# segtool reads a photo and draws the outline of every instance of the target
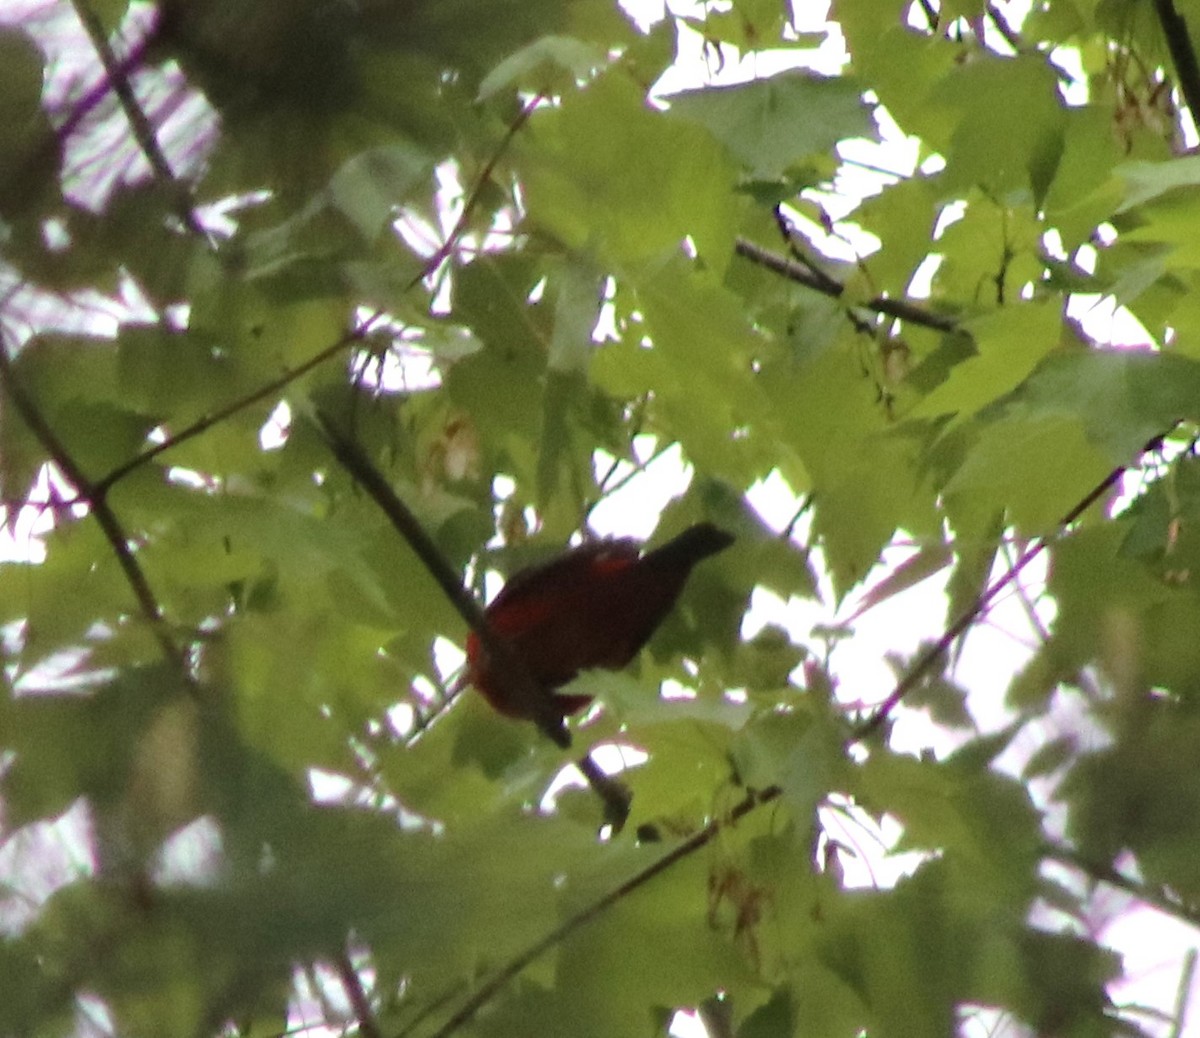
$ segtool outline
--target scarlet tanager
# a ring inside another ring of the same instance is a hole
[[[616,670],[628,666],[672,608],[694,567],[699,561],[732,545],[734,537],[706,521],[689,528],[660,547],[641,555],[640,543],[630,538],[598,540],[576,547],[543,564],[524,569],[513,575],[484,612],[493,632],[508,641],[537,684],[551,694],[585,670],[597,668]],[[467,678],[497,711],[511,718],[530,719],[526,704],[516,702],[497,679],[475,631],[467,638]],[[592,700],[588,695],[555,695],[554,706],[564,717],[578,712]]]

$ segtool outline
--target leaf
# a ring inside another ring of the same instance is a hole
[[[484,101],[506,89],[515,86],[539,92],[549,92],[554,84],[563,77],[571,85],[585,80],[606,62],[606,55],[591,43],[568,36],[545,36],[505,57],[480,83],[477,100]]]
[[[984,897],[975,900],[975,911],[985,911],[988,904],[1004,904],[1008,911],[1020,911],[1032,894],[1033,877],[1040,846],[1037,815],[1023,786],[1017,781],[986,770],[977,759],[963,758],[940,763],[895,755],[873,755],[857,775],[861,795],[872,810],[893,813],[905,827],[899,849],[926,849],[942,853],[947,867],[960,872],[964,882],[977,887]]]
[[[1087,440],[1078,420],[1067,415],[1024,418],[1014,415],[1012,419],[986,425],[970,455],[945,486],[947,498],[973,498],[972,507],[982,511],[1006,509],[1012,521],[1023,534],[1037,534],[1056,528],[1067,512],[1109,473],[1109,462]]]
[[[653,1007],[694,1004],[717,987],[738,984],[750,975],[729,941],[709,924],[705,897],[707,864],[695,855],[680,865],[666,882],[647,885],[623,899],[593,925],[575,930],[563,944],[555,980],[561,1014],[569,1008],[581,1015],[573,1022],[574,1033],[584,1036],[634,1033],[647,1030]],[[678,953],[663,960],[654,950],[663,940]]]
[[[973,337],[977,353],[951,369],[949,379],[921,401],[911,412],[911,417],[933,417],[943,413],[965,418],[1014,389],[1026,379],[1040,361],[1057,345],[1060,316],[1056,306],[1048,301],[1017,304],[999,309],[983,317],[967,322],[965,328]]]
[[[1035,413],[1077,413],[1090,440],[1102,449],[1114,464],[1124,464],[1153,438],[1166,432],[1180,419],[1196,416],[1200,394],[1200,362],[1174,355],[1122,350],[1093,350],[1051,355],[1030,380],[1024,405]]]
[[[951,557],[949,549],[942,544],[919,548],[889,574],[864,592],[857,607],[843,621],[849,624],[877,606],[908,590],[939,572],[949,564]]]
[[[812,718],[806,711],[790,715],[775,714],[756,719],[740,732],[731,749],[741,782],[753,789],[763,790],[777,785],[781,786],[795,824],[801,827],[809,826],[818,803],[826,796],[835,780],[843,754],[843,733],[823,718]]]
[[[961,113],[947,153],[946,182],[956,188],[982,183],[992,194],[1014,189],[1030,189],[1036,202],[1042,201],[1053,179],[1063,149],[1064,109],[1057,93],[1053,72],[1039,57],[1020,55],[1007,60],[991,55],[980,61],[958,65],[941,85],[941,102]],[[994,104],[997,96],[1006,98],[1003,107]]]
[[[1162,162],[1130,162],[1117,167],[1116,173],[1126,182],[1126,196],[1113,213],[1123,213],[1182,188],[1193,187],[1200,183],[1200,157],[1188,156]]]
[[[670,114],[703,126],[721,140],[754,177],[766,180],[782,176],[798,161],[830,151],[842,139],[869,135],[871,126],[858,83],[846,77],[824,78],[809,73],[793,71],[744,84],[687,91],[670,96]]]
[[[52,199],[57,194],[60,147],[41,105],[44,60],[40,50],[31,37],[21,29],[7,27],[0,31],[0,214],[8,221],[31,215],[26,207],[36,212],[44,202],[48,190]]]
[[[723,269],[731,253],[736,209],[732,171],[716,143],[701,129],[645,107],[638,91],[617,72],[609,72],[580,93],[568,96],[560,106],[535,113],[529,123],[529,138],[518,146],[520,168],[527,187],[529,219],[572,249],[593,250],[611,264],[637,267],[676,252],[687,235],[714,270]]]
[[[350,220],[366,243],[374,243],[383,230],[394,221],[398,208],[415,188],[428,180],[433,164],[432,157],[416,147],[402,141],[386,147],[375,148],[353,156],[331,178],[329,186],[330,203]]]
[[[555,304],[554,327],[550,344],[549,363],[551,369],[565,373],[583,371],[593,350],[592,336],[599,316],[602,285],[594,272],[573,264],[565,268],[559,281],[557,297]]]

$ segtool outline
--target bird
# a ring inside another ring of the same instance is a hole
[[[735,537],[711,523],[701,521],[660,546],[644,553],[634,538],[599,539],[579,545],[542,564],[525,568],[512,576],[483,612],[493,633],[508,642],[515,656],[524,664],[535,684],[551,696],[552,712],[561,719],[581,711],[593,698],[584,694],[553,694],[583,671],[594,669],[620,670],[630,663],[672,609],[696,563],[733,545]],[[476,631],[469,632],[466,647],[466,678],[496,711],[510,718],[534,720],[530,703],[511,694],[497,677]]]

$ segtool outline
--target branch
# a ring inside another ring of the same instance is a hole
[[[841,298],[845,290],[843,285],[823,274],[817,276],[806,266],[770,251],[740,236],[735,243],[736,254],[819,293],[834,298]],[[936,330],[947,332],[955,330],[959,323],[953,318],[932,313],[914,304],[881,296],[877,296],[861,305],[874,312]]]
[[[335,967],[358,1027],[358,1034],[366,1038],[383,1038],[360,977],[348,954],[342,953],[335,961]]]
[[[73,103],[56,129],[57,138],[60,144],[64,144],[84,120],[104,99],[108,93],[114,78],[106,71],[95,84]],[[152,34],[148,34],[131,47],[126,55],[120,59],[114,70],[115,78],[125,79],[141,64],[152,42]]]
[[[175,643],[157,600],[142,569],[130,547],[130,540],[107,501],[104,490],[90,482],[15,376],[7,350],[0,344],[0,381],[13,405],[49,457],[72,486],[78,498],[87,504],[114,553],[144,617],[148,621],[164,655],[186,678],[188,673],[183,655]]]
[[[903,698],[922,681],[931,668],[940,661],[960,635],[964,633],[998,596],[1018,578],[1021,573],[1051,542],[1048,536],[1033,539],[1000,578],[992,582],[975,601],[955,619],[938,640],[924,651],[873,714],[855,728],[852,741],[861,741],[880,728]],[[1066,529],[1115,486],[1126,471],[1126,465],[1114,469],[1070,510],[1058,524],[1060,529]],[[1162,441],[1160,435],[1145,446],[1142,453],[1154,449]]]
[[[498,677],[522,712],[531,717],[541,733],[562,749],[570,748],[571,740],[560,712],[555,707],[552,693],[538,684],[521,658],[515,653],[507,640],[496,635],[474,596],[464,588],[457,573],[448,563],[420,522],[354,440],[347,436],[327,414],[317,411],[317,420],[320,432],[334,456],[353,479],[376,503],[397,531],[409,545],[462,618],[477,635]],[[629,812],[629,793],[623,786],[606,774],[590,756],[586,755],[578,763],[581,772],[604,802],[606,820],[616,829],[620,828]]]
[[[1185,101],[1194,121],[1200,120],[1200,68],[1187,26],[1186,19],[1178,13],[1172,0],[1155,0],[1154,4],[1175,70],[1175,74]]]
[[[819,292],[836,297],[842,294],[843,288],[839,282],[824,271],[801,250],[796,240],[796,232],[782,210],[781,205],[775,205],[772,209],[772,214],[778,230],[793,259],[809,272],[814,279]]]
[[[1089,860],[1075,849],[1054,844],[1045,844],[1041,850],[1042,856],[1077,869],[1093,880],[1121,889],[1146,905],[1189,925],[1200,929],[1200,911],[1180,901],[1163,890],[1131,877],[1117,869],[1111,863],[1100,863]]]
[[[128,71],[118,60],[109,44],[100,20],[88,6],[86,0],[69,0],[104,67],[105,72],[129,123],[139,147],[150,166],[154,177],[174,201],[177,213],[187,230],[207,240],[207,235],[194,212],[190,191],[177,180],[156,137],[155,130],[138,102],[128,76]]]
[[[318,411],[316,416],[319,431],[333,455],[354,480],[377,504],[397,531],[410,546],[465,622],[477,633],[486,651],[500,671],[503,680],[514,692],[514,702],[533,717],[544,734],[562,748],[570,747],[569,736],[545,691],[537,685],[506,642],[493,633],[476,599],[463,587],[455,570],[446,562],[437,546],[421,524],[356,442],[343,432],[327,414]]]
[[[200,434],[234,414],[275,394],[308,372],[341,353],[349,345],[361,341],[384,315],[384,310],[377,310],[354,328],[306,361],[256,390],[234,401],[139,454],[103,477],[95,486],[102,492],[138,468],[179,444]],[[445,241],[427,260],[401,291],[402,296],[434,273],[451,254],[465,230],[466,226],[486,184],[507,147],[543,98],[538,94],[522,110],[510,126],[494,152],[482,169],[464,203],[463,210]]]
[[[675,864],[709,844],[718,834],[757,807],[777,798],[782,792],[778,786],[762,792],[751,792],[733,808],[726,818],[714,820],[621,885],[572,916],[508,963],[480,987],[430,1038],[446,1038],[473,1018],[476,1012],[529,964],[577,930]]]
[[[476,177],[473,185],[464,202],[462,211],[442,246],[426,261],[421,272],[406,287],[406,291],[434,272],[449,257],[465,230],[467,223],[499,161],[516,135],[546,96],[542,93],[538,93],[526,103],[508,127],[503,137]]]
[[[252,392],[205,416],[154,446],[149,448],[111,471],[94,485],[103,494],[121,479],[163,453],[204,432],[240,411],[255,404],[287,387],[291,383],[342,352],[350,344],[361,341],[384,313],[380,310],[372,314],[356,327],[306,361]]]

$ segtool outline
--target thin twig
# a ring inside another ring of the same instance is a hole
[[[1091,861],[1072,848],[1053,844],[1045,844],[1041,850],[1041,856],[1078,869],[1091,879],[1115,887],[1128,893],[1144,904],[1191,926],[1200,928],[1200,911],[1175,899],[1163,891],[1131,877],[1120,871],[1110,864]]]
[[[140,149],[148,162],[155,178],[175,202],[177,215],[189,231],[207,240],[207,236],[194,211],[190,190],[176,178],[157,139],[155,130],[142,108],[131,85],[127,70],[117,58],[108,42],[103,25],[84,0],[70,0],[71,5],[99,57]]]
[[[342,953],[335,961],[335,967],[358,1027],[358,1033],[365,1038],[382,1038],[382,1033],[377,1023],[375,1015],[362,983],[361,977],[346,953]]]
[[[186,677],[187,671],[184,657],[176,643],[163,616],[163,612],[145,574],[130,547],[131,542],[106,499],[104,492],[89,480],[16,377],[6,348],[0,343],[0,380],[13,405],[49,457],[72,486],[78,498],[85,503],[101,528],[165,657]]]
[[[770,251],[745,238],[739,237],[735,243],[735,252],[746,259],[831,298],[840,298],[844,293],[844,286],[824,276],[818,277],[807,267],[793,260]],[[914,324],[941,331],[954,331],[959,323],[953,318],[932,313],[910,302],[878,296],[860,305],[866,309]]]
[[[1050,632],[1037,611],[1036,605],[1023,584],[1018,584],[1015,590],[1017,600],[1026,616],[1027,622],[1037,638],[1040,644],[1044,646],[1050,639]],[[1002,543],[1006,562],[1010,568],[1015,564],[1015,559],[1012,553],[1014,546],[1010,541],[1006,540]]]
[[[270,397],[310,371],[338,355],[349,346],[363,340],[375,324],[384,317],[384,310],[376,310],[351,330],[301,364],[252,392],[205,416],[114,469],[94,485],[103,492],[118,481],[165,452],[202,433],[242,410]],[[443,244],[423,263],[421,268],[402,289],[403,295],[437,270],[453,251],[463,233],[485,185],[517,131],[523,126],[541,99],[539,95],[524,107],[510,126],[494,152],[482,169],[464,203],[463,211]]]
[[[317,417],[321,433],[331,451],[343,467],[378,506],[418,557],[462,618],[478,636],[497,678],[522,713],[532,718],[539,730],[560,748],[570,748],[571,738],[551,693],[536,682],[525,663],[506,640],[496,635],[474,596],[467,590],[419,521],[355,441],[349,437],[325,414],[318,412]],[[576,764],[605,805],[605,820],[619,831],[628,815],[630,795],[622,784],[605,773],[590,755],[585,755]]]
[[[643,461],[635,461],[629,471],[618,478],[610,484],[605,486],[623,459],[617,458],[599,482],[602,492],[601,496],[589,505],[584,513],[583,520],[585,525],[596,507],[605,499],[617,492],[634,479],[645,472],[647,468],[661,457],[674,446],[674,442],[665,442],[658,447]]]
[[[1197,949],[1193,947],[1186,952],[1178,984],[1170,1038],[1181,1038],[1188,1013],[1188,1006],[1197,964]]]
[[[527,966],[578,929],[680,861],[707,845],[725,828],[735,823],[756,807],[778,797],[782,793],[778,786],[766,791],[750,793],[723,818],[714,820],[625,882],[575,914],[512,960],[477,989],[473,995],[430,1038],[446,1038],[472,1019],[477,1011]]]
[[[149,448],[111,471],[94,485],[98,491],[105,492],[121,479],[160,455],[199,435],[240,411],[270,397],[307,373],[339,354],[349,345],[363,340],[372,327],[383,315],[383,311],[376,311],[353,329],[303,363],[286,371],[282,375],[248,394],[205,416],[159,443]]]
[[[410,289],[426,277],[434,273],[451,254],[463,234],[481,195],[500,160],[519,131],[544,100],[545,94],[538,93],[524,105],[512,122],[475,179],[472,188],[464,201],[461,213],[441,247],[432,254],[423,266],[422,272],[411,281],[405,290]]]
[[[964,633],[989,606],[1051,542],[1044,536],[1033,539],[1000,578],[992,582],[977,599],[954,620],[938,640],[926,649],[871,716],[857,726],[854,732],[854,741],[861,741],[881,727],[902,699],[923,680],[929,671],[950,649],[957,638]],[[1059,523],[1059,529],[1066,529],[1114,487],[1127,470],[1122,466],[1113,470],[1072,508]],[[1153,449],[1163,438],[1159,436],[1144,448],[1143,452]]]
[[[73,103],[56,129],[57,140],[61,144],[65,142],[106,97],[110,90],[113,79],[106,70],[97,82]],[[148,34],[131,47],[127,54],[120,58],[115,69],[117,78],[127,78],[142,62],[153,38],[152,34]]]

